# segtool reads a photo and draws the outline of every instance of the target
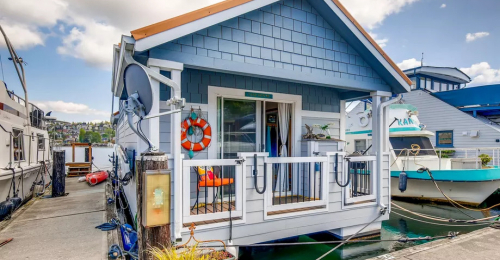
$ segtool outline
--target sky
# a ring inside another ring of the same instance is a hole
[[[75,0],[1,0],[0,5],[0,22],[18,53],[27,63],[25,68],[30,101],[46,111],[52,111],[58,119],[71,122],[78,121],[94,122],[108,120],[111,112],[111,76],[112,46],[120,41],[120,35],[131,35],[129,31],[219,2],[215,0]],[[500,0],[340,0],[400,68],[405,69],[419,66],[424,52],[424,65],[456,67],[461,69],[472,78],[471,86],[500,83],[500,29],[499,22]],[[7,51],[4,41],[0,38],[0,50],[3,72],[1,76],[9,88],[22,96],[22,89]]]

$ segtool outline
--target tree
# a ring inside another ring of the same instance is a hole
[[[92,132],[92,141],[90,142],[95,143],[100,143],[102,142],[100,133],[96,132]]]
[[[115,132],[114,130],[110,128],[106,128],[105,130],[105,134],[106,134],[111,138],[115,136]]]
[[[81,128],[79,134],[79,142],[81,143],[85,142],[86,133],[85,129]]]

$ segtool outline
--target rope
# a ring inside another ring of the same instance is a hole
[[[378,219],[383,215],[385,214],[386,210],[386,208],[382,209],[381,208],[379,215],[374,219],[359,230],[354,234],[349,237],[349,238],[338,245],[324,254],[315,260],[319,260],[322,259],[343,245],[347,243],[348,243],[348,241],[357,235],[363,230],[374,222]]]
[[[465,227],[476,226],[480,226],[489,225],[487,224],[477,224],[461,225],[457,225],[443,224],[430,222],[413,218],[396,212],[394,211],[390,212],[400,216],[416,221],[428,224],[443,226],[454,227]]]
[[[429,240],[441,239],[446,238],[452,238],[456,237],[457,233],[455,232],[449,232],[449,235],[437,236],[431,237],[431,236],[411,238],[387,239],[381,239],[359,240],[349,240],[325,241],[307,242],[285,243],[274,243],[260,244],[240,245],[242,244],[236,245],[226,245],[226,247],[264,247],[271,246],[269,247],[282,246],[293,246],[312,245],[316,245],[320,244],[322,245],[348,243],[367,243],[390,242],[400,242],[404,243],[416,241]],[[213,248],[213,246],[209,246],[197,245],[197,248]]]
[[[417,216],[428,219],[443,222],[454,222],[469,223],[474,224],[482,221],[485,220],[493,219],[499,217],[500,215],[495,215],[495,216],[478,219],[470,220],[461,220],[449,219],[433,216],[420,213],[414,212],[403,207],[393,202],[391,202],[392,205],[402,210]],[[490,223],[494,223],[492,222],[487,222]]]

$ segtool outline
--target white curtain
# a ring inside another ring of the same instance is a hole
[[[279,148],[279,157],[288,157],[288,150],[286,144],[288,137],[290,119],[291,111],[291,104],[283,103],[278,103],[278,113],[279,127],[280,137],[282,144]],[[279,171],[280,177],[277,179],[281,181],[280,182],[281,191],[284,191],[288,189],[288,168],[286,164],[282,164]]]

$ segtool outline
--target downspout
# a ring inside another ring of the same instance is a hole
[[[402,96],[400,93],[397,97],[388,101],[381,103],[377,111],[378,115],[377,125],[378,129],[378,144],[376,153],[377,157],[376,157],[378,177],[377,194],[377,201],[379,206],[383,209],[387,209],[387,207],[382,201],[382,190],[383,180],[382,173],[383,169],[382,162],[384,149],[383,148],[383,144],[384,128],[386,127],[383,123],[384,112],[383,112],[386,107],[401,100]],[[390,196],[390,192],[388,195]]]

